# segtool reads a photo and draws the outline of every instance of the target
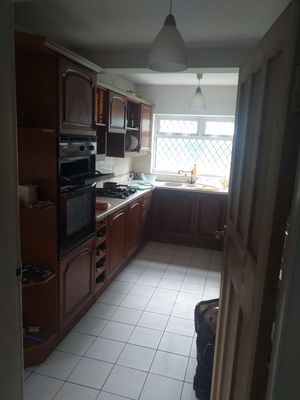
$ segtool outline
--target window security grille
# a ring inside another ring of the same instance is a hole
[[[234,117],[199,116],[195,117],[191,116],[161,115],[155,115],[154,131],[153,172],[160,173],[177,173],[179,169],[186,170],[191,170],[196,162],[198,169],[198,174],[203,175],[210,175],[223,176],[229,174],[230,168],[232,145],[232,140],[234,129]]]

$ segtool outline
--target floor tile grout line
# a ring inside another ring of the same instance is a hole
[[[44,375],[50,378],[60,380],[64,382],[69,382],[67,380],[83,358],[92,359],[94,358],[85,356],[87,353],[96,340],[96,339],[101,337],[101,333],[105,328],[109,322],[122,323],[133,327],[133,333],[144,313],[147,312],[159,315],[164,315],[168,317],[164,330],[151,329],[162,333],[159,343],[156,349],[154,349],[155,353],[150,366],[149,372],[145,371],[147,374],[143,387],[144,386],[149,374],[151,373],[151,368],[155,358],[156,354],[160,351],[171,354],[182,356],[188,359],[188,362],[186,367],[184,379],[180,380],[166,376],[166,378],[177,380],[183,383],[181,393],[181,398],[182,396],[183,390],[187,372],[188,365],[192,357],[190,356],[193,347],[193,343],[195,339],[195,335],[192,337],[175,333],[173,334],[191,338],[192,340],[189,355],[185,355],[158,349],[165,333],[173,333],[171,332],[167,332],[166,329],[172,315],[175,305],[176,307],[178,297],[180,293],[190,293],[182,291],[182,286],[185,278],[190,267],[191,261],[196,250],[195,247],[189,258],[189,262],[182,279],[179,290],[175,290],[167,288],[161,288],[158,286],[162,279],[164,279],[167,272],[176,254],[176,249],[173,253],[173,255],[167,254],[170,256],[170,260],[164,269],[156,285],[146,285],[144,286],[154,287],[154,291],[147,301],[147,304],[143,310],[137,310],[141,312],[141,314],[136,324],[128,324],[118,321],[114,321],[111,319],[121,305],[113,305],[117,307],[109,319],[105,319],[98,316],[87,316],[91,318],[107,321],[101,329],[97,336],[84,332],[80,332],[74,331],[74,332],[93,337],[94,338],[83,355],[80,355],[69,352],[65,352],[66,353],[75,355],[80,357],[78,361],[73,368],[65,380],[58,378],[54,378],[47,375]],[[169,314],[162,314],[145,309],[155,294],[157,289],[161,289],[169,291],[173,291],[177,293],[174,301],[162,299],[155,299],[163,302],[166,301],[173,304],[172,308]],[[124,344],[122,349],[115,363],[113,363],[103,360],[95,359],[93,360],[101,361],[113,365],[113,366],[108,376],[102,386],[100,392],[103,388],[111,372],[117,364],[118,361],[125,348],[126,344],[130,344],[129,341],[132,333],[126,341],[118,341]],[[211,269],[212,251],[210,251],[209,261],[209,265],[206,269],[206,277],[202,297],[203,297],[208,277],[208,273]],[[128,296],[135,285],[138,285],[137,281],[135,282],[129,282],[123,281],[126,283],[133,283],[128,293],[115,292],[124,295],[124,297],[121,302]],[[34,373],[39,375],[43,375],[34,371],[39,367],[35,367],[28,375],[25,380],[26,380]],[[154,255],[168,255],[164,253],[160,253],[158,249],[153,255],[152,259],[153,261]],[[150,260],[144,268],[142,274],[148,268],[151,261]],[[149,348],[150,347],[133,344],[133,346]],[[123,306],[122,307],[135,310],[136,308]],[[74,384],[84,387],[89,387],[87,386],[78,384],[74,382]],[[180,316],[179,316],[173,318],[186,319]],[[107,338],[108,340],[117,341],[116,339]],[[98,388],[90,387],[93,389],[99,392]],[[61,388],[61,386],[54,396],[55,397]],[[132,369],[140,371],[139,369],[131,368]],[[157,374],[153,373],[154,375],[165,376]],[[127,369],[131,367],[123,366]],[[162,249],[162,246],[158,247]],[[211,270],[215,272],[215,269]],[[109,303],[103,303],[110,305]],[[56,351],[64,352],[60,350]],[[143,388],[142,389],[140,395],[141,395]]]

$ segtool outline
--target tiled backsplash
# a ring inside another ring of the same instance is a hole
[[[105,159],[103,160],[96,161],[96,169],[102,173],[114,173],[116,177],[107,179],[111,181],[120,183],[128,180],[128,173],[132,171],[132,158],[123,158],[105,157]],[[104,181],[97,182],[97,187],[102,187]]]

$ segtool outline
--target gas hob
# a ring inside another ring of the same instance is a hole
[[[96,191],[96,196],[114,198],[125,199],[134,194],[137,190],[132,188],[124,187],[118,187],[114,188],[97,188]]]

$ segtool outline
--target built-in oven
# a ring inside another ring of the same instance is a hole
[[[58,161],[59,177],[59,227],[59,252],[61,257],[95,234],[95,222],[96,178],[95,164],[96,158],[96,141],[94,137],[79,137],[61,136],[59,139],[59,157]]]
[[[85,185],[90,179],[90,181],[94,179],[96,174],[95,170],[96,154],[97,144],[95,138],[91,137],[87,138],[71,137],[62,136],[59,140],[59,162],[58,169],[59,167],[60,186],[75,185]]]
[[[97,145],[95,137],[81,137],[61,136],[59,139],[59,158],[58,162],[59,176],[59,222],[60,226],[59,247],[60,257],[61,257],[95,234],[95,221],[96,181],[112,174],[103,174],[95,170]]]
[[[95,234],[95,219],[96,183],[95,183],[84,186],[70,187],[62,187],[59,194],[60,200],[59,202],[60,214],[59,220],[60,224],[60,236],[59,240],[60,256],[61,257]]]

